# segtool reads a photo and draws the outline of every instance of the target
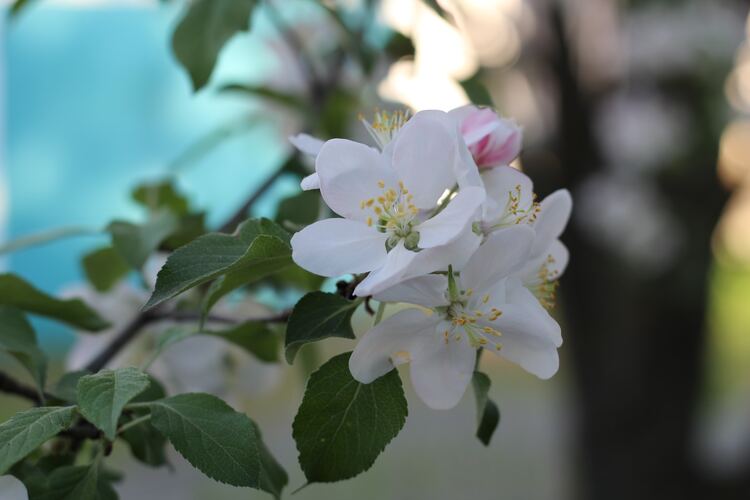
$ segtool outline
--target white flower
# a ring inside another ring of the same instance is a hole
[[[558,369],[557,349],[562,343],[560,327],[514,275],[526,262],[534,241],[534,231],[526,225],[519,225],[491,234],[461,270],[457,278],[452,275],[426,275],[409,280],[376,295],[375,299],[387,302],[406,302],[430,309],[430,315],[419,309],[408,309],[397,313],[377,325],[362,337],[350,358],[349,367],[354,378],[363,383],[370,383],[396,366],[410,361],[411,379],[418,396],[433,409],[448,409],[458,403],[472,377],[478,347],[497,353],[541,378],[550,378]]]
[[[335,139],[326,142],[316,157],[316,169],[322,197],[329,207],[341,217],[319,221],[296,233],[292,239],[293,260],[302,267],[319,275],[333,277],[342,275],[370,272],[369,276],[359,284],[354,293],[361,296],[373,294],[401,281],[444,268],[451,264],[461,266],[479,244],[479,239],[471,230],[472,223],[484,198],[484,191],[476,169],[452,119],[445,112],[425,111],[417,114],[398,130],[382,151],[349,140]],[[461,188],[455,196],[443,197],[457,186]],[[445,202],[438,208],[441,197]]]
[[[569,191],[562,189],[554,192],[540,203],[536,202],[531,179],[521,172],[511,167],[501,166],[483,171],[481,175],[487,195],[482,208],[482,232],[487,235],[499,230],[521,224],[531,226],[534,230],[535,235],[528,261],[517,274],[527,288],[533,292],[545,307],[552,308],[554,303],[557,281],[564,271],[569,259],[568,250],[558,238],[563,231],[569,219],[572,208],[572,201]]]

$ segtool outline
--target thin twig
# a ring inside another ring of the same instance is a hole
[[[110,344],[106,346],[104,350],[94,358],[86,365],[85,369],[93,373],[100,371],[117,353],[139,333],[143,327],[152,321],[157,317],[157,309],[149,311],[141,312],[127,324],[121,332],[117,334]]]
[[[247,200],[218,230],[226,233],[233,232],[241,222],[243,222],[248,216],[248,212],[252,206],[275,182],[284,172],[284,166],[280,166],[273,174],[267,178]]]
[[[291,28],[287,25],[274,5],[270,0],[265,3],[269,19],[291,50],[297,53],[296,59],[304,76],[306,76],[310,93],[314,98],[321,88],[321,83],[316,70],[312,57],[307,53],[305,44],[299,37],[296,31]]]
[[[13,394],[29,400],[37,404],[41,404],[42,400],[38,391],[34,388],[23,384],[5,373],[0,372],[0,392],[4,392],[9,394]],[[45,397],[52,397],[49,395],[45,394]]]

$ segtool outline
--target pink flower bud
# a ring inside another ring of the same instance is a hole
[[[479,168],[489,168],[508,164],[517,157],[521,149],[522,137],[522,131],[513,121],[502,118],[489,108],[479,108],[469,105],[454,110],[450,113],[459,121],[459,129],[470,152]]]

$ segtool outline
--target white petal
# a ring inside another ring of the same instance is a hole
[[[331,209],[338,214],[349,219],[364,220],[373,215],[372,210],[360,208],[362,201],[379,196],[383,190],[379,185],[379,181],[392,188],[398,187],[394,172],[386,166],[379,152],[373,148],[356,142],[340,139],[333,139],[325,143],[316,160],[316,171],[319,177],[321,194],[324,200]]]
[[[290,136],[288,139],[299,151],[310,156],[315,157],[318,155],[325,142],[307,134],[302,133],[294,136]]]
[[[424,275],[408,280],[387,289],[375,295],[374,298],[379,301],[390,302],[402,302],[420,305],[427,307],[435,307],[448,305],[448,301],[445,295],[447,288],[447,277],[440,275]]]
[[[540,211],[533,225],[536,235],[532,252],[532,256],[538,256],[551,246],[553,241],[558,238],[565,228],[570,217],[572,206],[572,199],[570,193],[565,189],[561,189],[556,191],[545,198],[540,204]]]
[[[382,267],[371,272],[355,289],[354,294],[358,296],[363,296],[372,295],[384,290],[389,287],[405,280],[412,276],[406,277],[406,271],[419,254],[419,253],[407,250],[402,240],[394,248],[389,251]]]
[[[415,114],[399,132],[394,140],[393,153],[393,166],[399,177],[413,196],[413,202],[419,209],[430,209],[436,206],[437,201],[446,189],[451,189],[457,182],[454,167],[458,157],[458,134],[455,125],[446,113],[438,111],[423,111]]]
[[[518,170],[508,166],[499,166],[494,168],[484,170],[481,176],[486,191],[485,220],[491,221],[504,215],[509,201],[509,196],[517,196],[520,190],[518,206],[520,210],[529,210],[533,203],[533,184],[530,178]]]
[[[531,292],[515,280],[509,280],[517,283],[508,285],[506,296],[507,304],[494,304],[492,299],[489,304],[498,308],[502,313],[497,319],[491,322],[487,319],[478,321],[484,325],[498,329],[503,335],[512,334],[521,337],[533,339],[537,341],[550,343],[557,348],[562,344],[561,330],[559,325],[540,304]]]
[[[389,262],[381,269],[373,272],[359,284],[354,293],[358,296],[365,296],[379,293],[392,286],[412,278],[428,274],[435,271],[448,269],[448,265],[453,265],[454,269],[460,270],[479,246],[481,239],[468,228],[459,237],[449,244],[423,250],[419,252],[412,252],[404,248],[402,242],[389,253]],[[400,252],[392,257],[394,251]]]
[[[481,188],[467,187],[460,191],[439,214],[422,223],[416,229],[420,232],[419,248],[429,248],[448,243],[456,238],[466,228],[467,224],[471,224],[475,215],[484,198],[484,192]]]
[[[408,309],[399,312],[383,321],[364,334],[358,343],[349,360],[349,368],[352,375],[358,381],[366,384],[389,372],[394,366],[394,361],[399,364],[421,358],[440,345],[440,341],[437,337],[436,328],[440,318],[427,315],[419,309]]]
[[[528,285],[538,284],[541,280],[540,275],[540,270],[543,265],[546,265],[548,275],[548,279],[558,279],[564,272],[567,266],[569,259],[569,252],[563,243],[559,240],[555,240],[549,248],[536,257],[529,260],[515,275],[521,278],[521,281]]]
[[[517,225],[508,227],[492,233],[473,255],[461,271],[460,281],[464,289],[471,288],[478,292],[488,288],[501,279],[519,270],[525,263],[534,238],[534,231],[526,225]]]
[[[553,343],[541,340],[537,338],[519,335],[515,333],[504,333],[500,339],[502,347],[499,351],[490,346],[487,350],[495,353],[519,365],[528,372],[542,379],[548,379],[556,373],[559,367],[559,358],[557,349]]]
[[[477,111],[478,111],[478,107],[472,104],[467,104],[448,111],[449,116],[453,119],[457,127],[459,127],[466,117]]]
[[[293,250],[292,257],[297,264],[311,272],[322,276],[335,277],[343,274],[367,272],[382,266],[385,261],[387,253],[385,246],[387,236],[361,222],[344,219],[335,219],[331,218],[316,222],[295,233],[291,241]]]
[[[454,407],[461,399],[472,377],[476,358],[476,350],[464,342],[455,342],[451,341],[447,343],[439,342],[440,348],[433,352],[431,356],[422,357],[413,361],[410,368],[412,384],[419,397],[430,407],[434,409],[449,409]]]
[[[28,500],[28,492],[23,482],[11,475],[2,475],[0,478],[0,499],[5,500]]]
[[[301,189],[307,191],[309,190],[320,189],[320,180],[317,172],[315,172],[303,178],[300,184]]]

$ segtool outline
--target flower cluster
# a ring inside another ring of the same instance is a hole
[[[442,409],[456,406],[471,379],[479,348],[497,353],[541,378],[550,378],[558,369],[557,349],[562,343],[560,327],[547,311],[554,306],[557,281],[568,261],[567,249],[558,239],[568,221],[573,201],[566,190],[560,190],[537,203],[530,178],[508,164],[518,155],[521,144],[521,128],[485,108],[467,106],[449,112],[423,111],[414,115],[378,113],[372,124],[366,124],[378,148],[338,138],[323,143],[304,135],[292,139],[301,150],[316,157],[314,173],[302,181],[303,189],[319,189],[324,201],[340,217],[321,220],[299,231],[292,239],[294,262],[314,273],[328,277],[367,273],[353,292],[359,296],[372,296],[379,301],[411,304],[419,307],[405,309],[377,324],[361,338],[350,359],[350,372],[361,383],[370,383],[400,364],[411,362],[411,379],[417,393],[431,408]]]

